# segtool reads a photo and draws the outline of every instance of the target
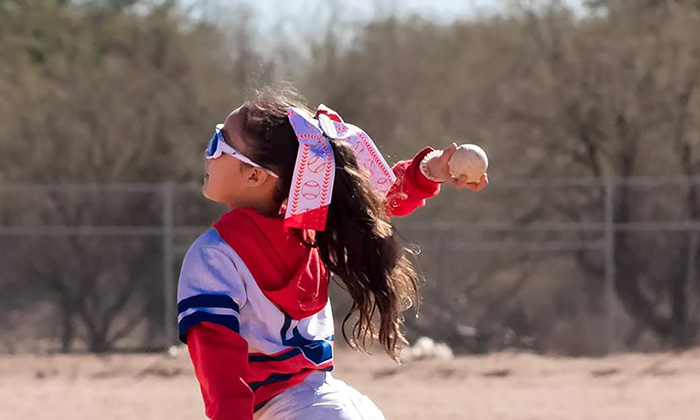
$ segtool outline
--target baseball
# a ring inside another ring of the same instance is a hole
[[[469,183],[478,183],[482,175],[487,171],[488,165],[488,159],[484,150],[478,146],[473,144],[464,144],[457,147],[455,152],[449,162],[449,170],[451,175],[457,178],[462,175],[466,176]]]

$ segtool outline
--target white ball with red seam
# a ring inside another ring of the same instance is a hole
[[[466,176],[468,183],[478,183],[482,175],[487,172],[488,166],[488,159],[484,150],[479,146],[472,144],[461,144],[456,150],[449,162],[449,169],[452,176],[456,178],[462,175]]]

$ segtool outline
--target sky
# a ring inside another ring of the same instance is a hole
[[[193,9],[207,15],[209,19],[215,18],[226,11],[244,7],[252,11],[257,29],[263,32],[273,31],[283,26],[297,26],[307,30],[313,30],[315,25],[321,22],[325,23],[334,9],[341,10],[343,15],[338,18],[344,23],[348,24],[366,21],[374,17],[384,17],[394,14],[401,16],[416,14],[422,17],[440,22],[449,22],[456,19],[473,18],[482,15],[490,15],[505,10],[510,0],[344,0],[185,0]],[[583,10],[581,4],[583,0],[562,0],[577,10]]]

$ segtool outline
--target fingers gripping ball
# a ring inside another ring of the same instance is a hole
[[[484,150],[478,146],[473,144],[464,144],[457,147],[449,162],[449,169],[450,173],[453,177],[458,178],[462,175],[467,176],[467,183],[478,183],[482,175],[487,172],[488,164],[488,159]]]

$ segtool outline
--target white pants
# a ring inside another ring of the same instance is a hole
[[[255,414],[254,420],[386,420],[381,412],[369,398],[343,382],[332,377],[330,373],[321,371],[312,373],[304,382],[285,391],[273,398]]]

